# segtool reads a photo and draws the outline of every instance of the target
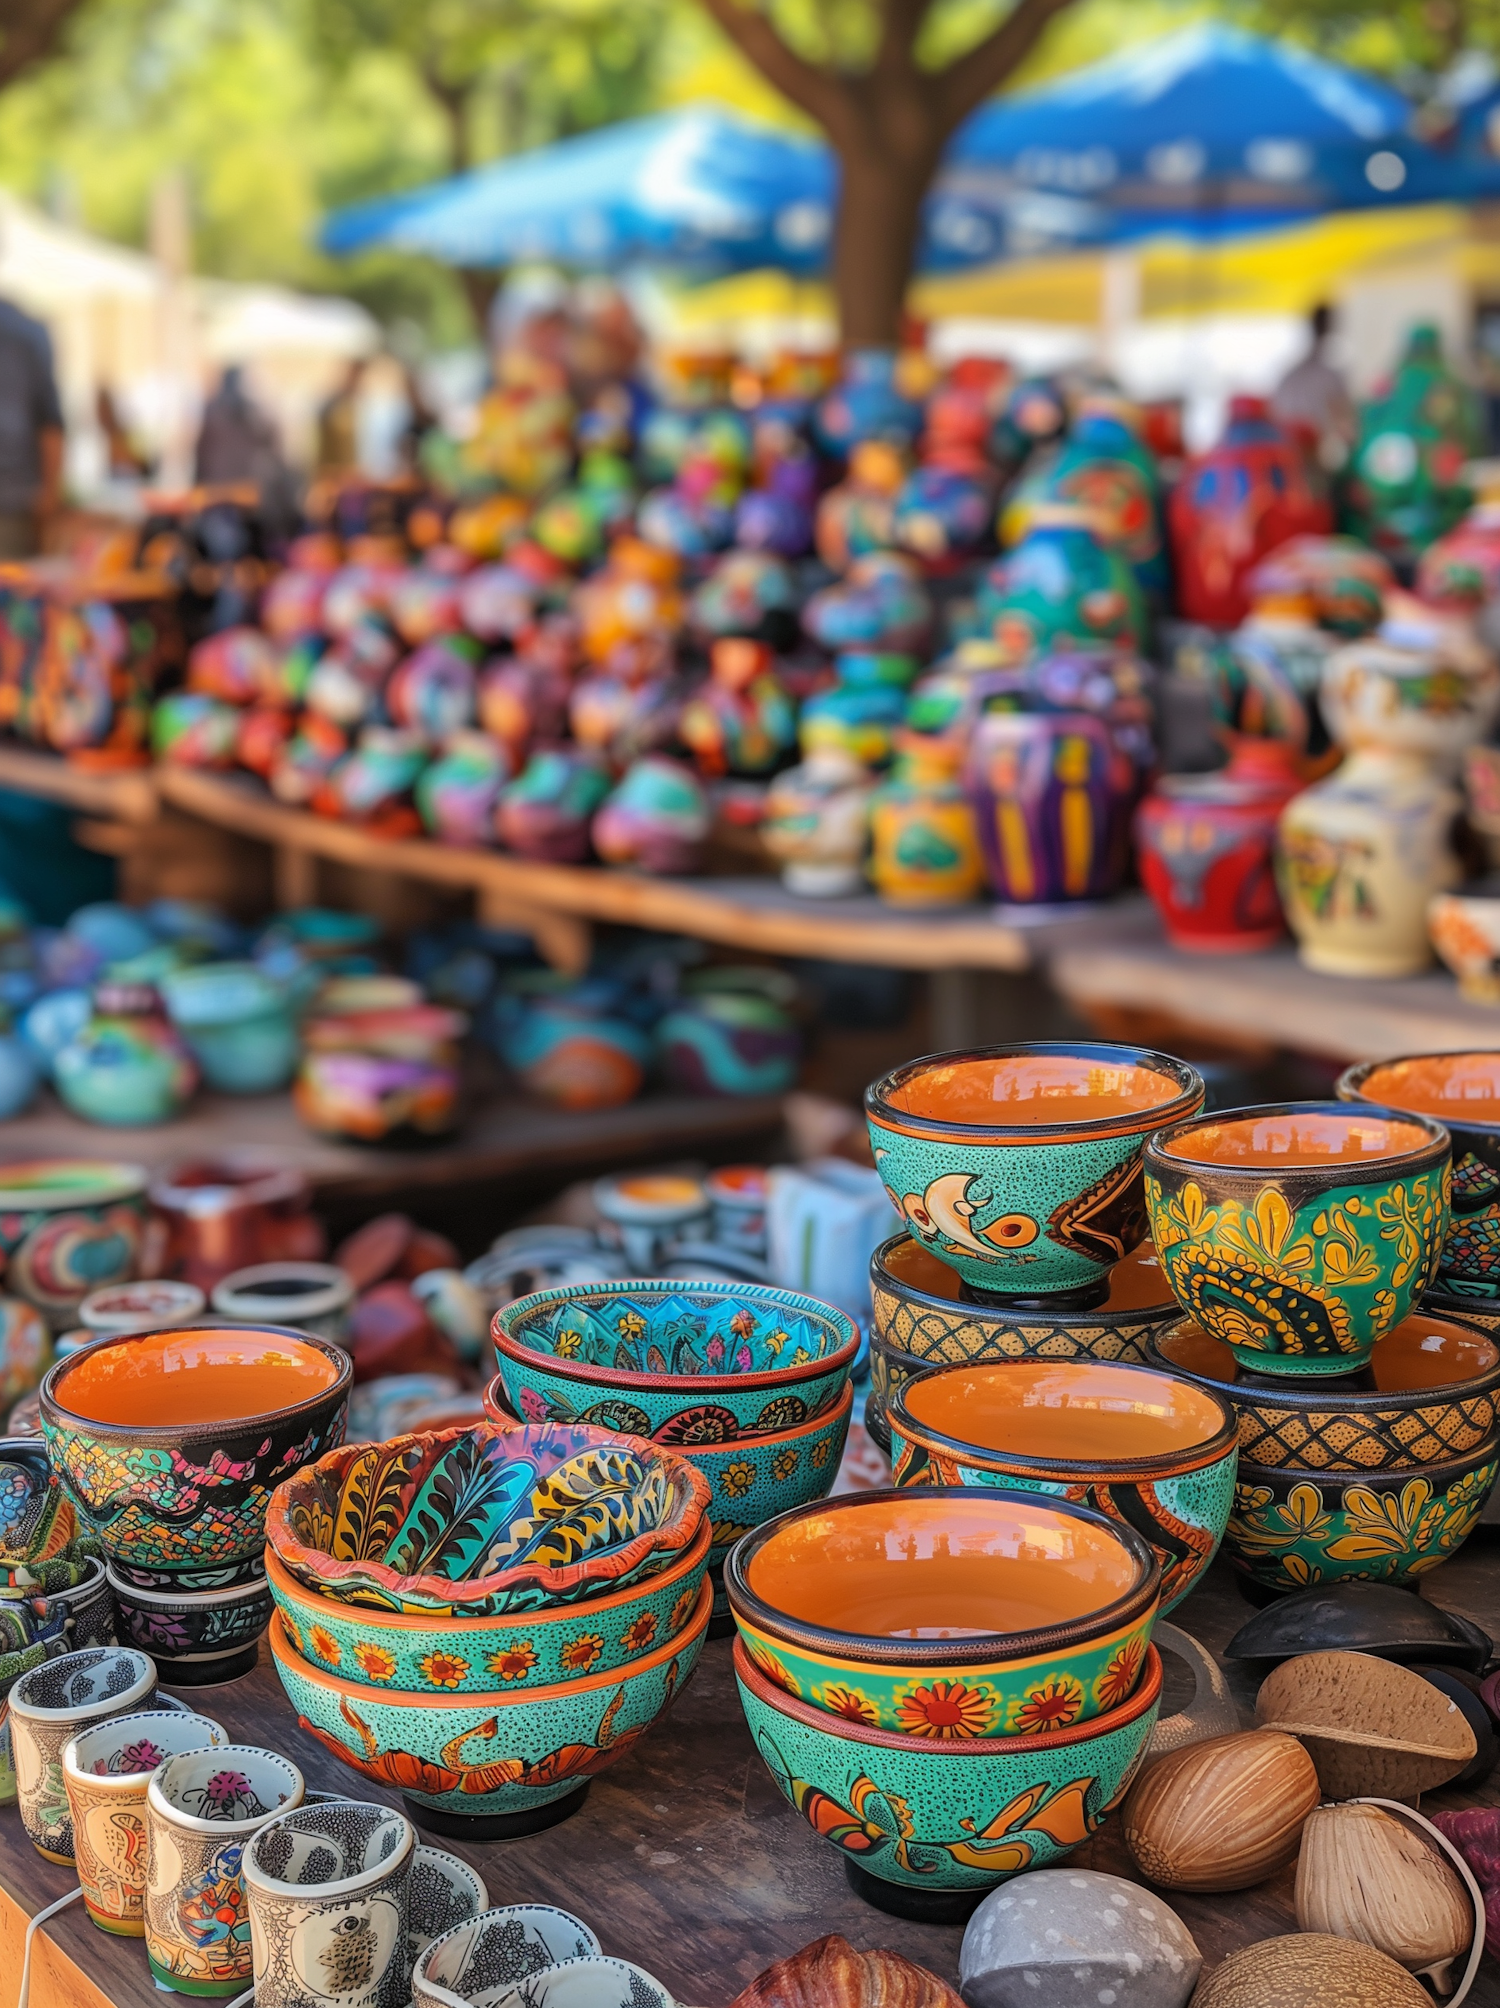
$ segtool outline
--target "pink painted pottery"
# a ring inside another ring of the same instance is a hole
[[[645,755],[636,761],[595,816],[591,827],[594,847],[604,862],[665,874],[691,873],[701,866],[703,845],[712,822],[708,801],[698,777],[684,764],[661,755]]]

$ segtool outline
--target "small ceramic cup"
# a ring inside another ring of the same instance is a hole
[[[62,1750],[62,1767],[73,1826],[76,1867],[90,1919],[105,1932],[126,1937],[143,1937],[147,1858],[145,1804],[150,1775],[169,1755],[229,1743],[228,1733],[211,1719],[191,1713],[150,1709],[109,1718],[71,1738]]]
[[[192,1283],[166,1279],[113,1284],[90,1293],[79,1306],[78,1318],[91,1337],[163,1329],[197,1320],[206,1307],[205,1293]]]
[[[654,1976],[628,1962],[601,1956],[568,1961],[537,1974],[521,1984],[485,1997],[486,2008],[676,2008],[670,1993]]]
[[[562,1963],[598,1957],[600,1944],[586,1925],[566,1911],[543,1905],[514,1905],[490,1909],[436,1938],[418,1960],[412,1975],[412,2008],[489,2008],[518,1985]],[[631,2000],[628,1987],[619,1999]]]
[[[409,1896],[417,1831],[402,1812],[371,1802],[343,1800],[300,1807],[264,1825],[245,1846],[242,1869],[249,1910],[257,2008],[402,2008],[410,1998],[411,1963],[407,1956]]]
[[[408,1903],[408,1967],[414,1964],[435,1939],[487,1909],[489,1902],[487,1885],[475,1869],[454,1854],[419,1844],[414,1856]]]
[[[303,1775],[288,1758],[250,1745],[229,1745],[174,1755],[151,1776],[147,1792],[148,1853],[145,1939],[150,1970],[161,1989],[222,1999],[241,1993],[252,1984],[251,1930],[242,1874],[242,1851],[247,1841],[273,1818],[300,1805],[305,1789]]]
[[[354,1293],[353,1283],[343,1270],[330,1263],[303,1261],[280,1261],[254,1265],[229,1274],[214,1286],[211,1297],[212,1309],[222,1317],[255,1324],[274,1322],[333,1341],[342,1339]]]
[[[73,1829],[61,1760],[64,1744],[98,1721],[142,1706],[155,1687],[156,1671],[151,1659],[136,1651],[104,1645],[67,1654],[24,1675],[11,1690],[8,1707],[12,1750],[22,1822],[29,1839],[43,1857],[69,1867],[74,1861]]]

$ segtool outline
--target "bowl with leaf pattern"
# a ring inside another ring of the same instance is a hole
[[[646,1279],[578,1284],[537,1291],[498,1310],[492,1329],[502,1385],[510,1408],[527,1422],[576,1422],[621,1430],[681,1449],[776,1435],[834,1410],[843,1395],[859,1346],[859,1333],[844,1312],[793,1291],[746,1283]]]
[[[272,1494],[266,1525],[267,1544],[289,1575],[331,1600],[391,1611],[474,1616],[535,1609],[611,1593],[661,1572],[693,1543],[709,1503],[709,1484],[683,1457],[642,1440],[579,1425],[546,1424],[506,1427],[486,1422],[341,1448],[301,1471]]]

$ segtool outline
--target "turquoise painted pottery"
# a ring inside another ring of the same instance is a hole
[[[672,1087],[687,1095],[762,1096],[786,1093],[796,1083],[803,1043],[794,1019],[769,997],[721,991],[684,996],[656,1026],[656,1048],[664,1075]]]
[[[1437,1567],[1458,1549],[1479,1520],[1500,1469],[1500,1440],[1493,1436],[1477,1448],[1441,1462],[1352,1473],[1243,1462],[1224,1541],[1225,1553],[1239,1572],[1268,1590],[1299,1591],[1352,1580],[1409,1584]]]
[[[713,1594],[705,1581],[689,1624],[676,1637],[627,1668],[596,1671],[547,1688],[496,1689],[481,1694],[381,1693],[315,1667],[297,1652],[283,1612],[273,1618],[269,1642],[278,1674],[302,1725],[336,1756],[372,1782],[402,1791],[409,1814],[423,1827],[475,1839],[516,1837],[553,1825],[581,1806],[590,1779],[627,1755],[660,1718],[697,1664],[708,1626]]]
[[[1128,1046],[1065,1041],[969,1049],[924,1057],[904,1064],[866,1089],[865,1106],[876,1167],[910,1234],[951,1267],[983,1300],[1087,1309],[1105,1299],[1111,1268],[1147,1237],[1140,1154],[1147,1134],[1201,1109],[1204,1087],[1198,1072],[1178,1059]]]
[[[181,969],[163,978],[161,986],[170,1016],[192,1052],[209,1087],[227,1093],[263,1093],[286,1087],[295,1070],[300,1048],[295,1018],[286,991],[253,963],[222,962]]]
[[[540,1424],[506,1427],[486,1422],[342,1447],[278,1488],[267,1509],[266,1540],[288,1573],[324,1598],[391,1611],[480,1617],[605,1595],[665,1570],[693,1543],[709,1502],[708,1486],[683,1458],[652,1444],[579,1425]]]
[[[692,1614],[707,1568],[711,1532],[706,1516],[689,1546],[665,1570],[612,1594],[510,1614],[468,1617],[419,1612],[400,1614],[344,1604],[311,1590],[288,1571],[273,1551],[267,1553],[267,1577],[271,1594],[309,1663],[365,1687],[408,1693],[463,1692],[542,1687],[629,1665],[644,1653],[679,1636]]]
[[[725,1586],[742,1642],[761,1674],[812,1706],[867,1726],[926,1739],[957,1740],[1052,1731],[1106,1712],[1129,1699],[1143,1670],[1156,1616],[1161,1574],[1156,1555],[1136,1531],[1087,1508],[1023,1493],[959,1488],[851,1493],[781,1515],[736,1543],[725,1565]]]
[[[1163,1668],[1153,1645],[1134,1693],[1115,1710],[1059,1731],[1000,1738],[934,1740],[882,1731],[815,1709],[779,1688],[753,1665],[742,1641],[735,1642],[734,1665],[741,1701],[758,1751],[788,1804],[843,1855],[846,1875],[856,1892],[879,1908],[937,1923],[961,1923],[985,1893],[1010,1876],[1057,1861],[1096,1832],[1131,1784],[1157,1720]]]
[[[1170,1286],[1184,1312],[1254,1372],[1306,1375],[1346,1374],[1366,1364],[1377,1341],[1405,1318],[1434,1278],[1449,1225],[1450,1139],[1447,1130],[1429,1117],[1362,1104],[1308,1102],[1237,1110],[1163,1127],[1145,1148],[1146,1192],[1153,1240]]]
[[[91,1019],[54,1055],[53,1078],[58,1095],[70,1112],[92,1122],[129,1127],[162,1123],[180,1112],[196,1088],[199,1069],[179,1034],[163,1014],[157,992],[148,984],[109,982],[95,987]]]
[[[84,1528],[97,1535],[111,1564],[136,1572],[132,1580],[147,1587],[157,1571],[164,1587],[183,1587],[178,1575],[259,1560],[272,1488],[342,1440],[353,1369],[348,1355],[329,1341],[289,1328],[204,1326],[107,1336],[54,1364],[41,1383],[40,1414],[48,1454],[77,1506]]]
[[[1222,1395],[1185,1377],[1136,1365],[1083,1360],[1009,1360],[991,1365],[932,1368],[906,1382],[889,1405],[893,1467],[898,1486],[965,1485],[1034,1491],[1087,1504],[1143,1534],[1162,1564],[1161,1609],[1168,1612],[1193,1588],[1220,1546],[1231,1507],[1238,1456],[1238,1432],[1234,1409]]]
[[[724,1617],[730,1609],[721,1576],[730,1548],[743,1536],[776,1515],[828,1495],[843,1457],[854,1400],[853,1386],[848,1386],[834,1410],[772,1436],[741,1438],[728,1443],[698,1445],[684,1452],[710,1484],[712,1535],[709,1567],[716,1586],[715,1617]]]
[[[859,1333],[844,1312],[793,1291],[753,1284],[648,1279],[561,1286],[533,1293],[499,1309],[492,1327],[500,1375],[508,1404],[524,1421],[586,1422],[686,1449],[783,1432],[834,1409],[844,1391],[859,1345]]]

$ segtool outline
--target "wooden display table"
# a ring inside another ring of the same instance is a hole
[[[558,1827],[525,1840],[471,1846],[433,1837],[474,1863],[486,1880],[492,1902],[541,1901],[572,1909],[595,1929],[606,1952],[634,1960],[661,1978],[684,2004],[721,2008],[764,1966],[830,1930],[844,1933],[858,1948],[891,1947],[955,1981],[961,1930],[908,1923],[872,1910],[850,1892],[837,1855],[785,1804],[752,1744],[732,1679],[729,1641],[715,1641],[665,1723],[593,1787],[581,1811]],[[161,2008],[140,1942],[109,1938],[90,1924],[80,1904],[43,1926],[33,1963],[32,2008]],[[263,1646],[261,1666],[238,1683],[182,1692],[241,1741],[268,1743],[297,1761],[311,1784],[368,1799],[396,1799],[344,1767],[297,1724]],[[14,2008],[25,1920],[74,1885],[71,1874],[34,1854],[12,1806],[0,1810],[0,2006]],[[1290,1869],[1258,1888],[1217,1898],[1168,1894],[1211,1964],[1242,1944],[1296,1929]],[[1499,1550],[1480,1534],[1457,1559],[1427,1578],[1427,1594],[1500,1633]],[[1219,1649],[1251,1612],[1221,1563],[1174,1616],[1181,1627]],[[1070,1862],[1116,1874],[1134,1875],[1114,1817]],[[1487,1957],[1469,2000],[1470,2008],[1500,2008],[1500,1968]],[[1500,1776],[1475,1795],[1430,1793],[1423,1807],[1500,1803]],[[1248,1712],[1256,1685],[1230,1662],[1232,1685]],[[1183,1705],[1175,1681],[1169,1681],[1167,1709]]]

